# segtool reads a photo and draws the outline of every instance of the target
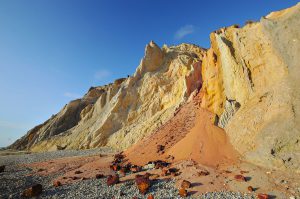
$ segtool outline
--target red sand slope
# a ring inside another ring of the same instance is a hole
[[[127,150],[125,153],[129,161],[134,164],[143,165],[152,160],[165,159],[170,155],[174,156],[174,161],[186,159],[192,159],[197,162],[209,166],[216,166],[222,163],[231,163],[237,159],[238,155],[229,142],[224,131],[220,128],[213,125],[212,120],[213,115],[209,112],[201,108],[200,109],[201,96],[202,96],[200,92],[192,101],[182,106],[179,112],[169,121],[157,131],[136,144]],[[157,145],[162,145],[166,147],[163,154],[157,152]]]

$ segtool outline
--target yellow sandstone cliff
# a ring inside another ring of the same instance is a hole
[[[211,34],[211,47],[205,56],[202,67],[203,79],[204,100],[202,106],[217,114],[215,123],[226,130],[231,142],[238,151],[248,160],[264,166],[274,166],[280,168],[290,167],[299,170],[300,160],[300,125],[299,121],[300,107],[300,77],[300,4],[291,8],[271,14],[261,18],[260,22],[249,23],[241,28],[234,26],[221,29]]]

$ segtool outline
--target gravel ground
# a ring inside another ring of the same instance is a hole
[[[20,195],[24,189],[36,183],[39,183],[43,185],[43,192],[39,198],[93,198],[108,199],[112,198],[119,199],[119,198],[130,199],[136,197],[140,199],[145,198],[150,194],[153,194],[155,198],[167,199],[174,198],[180,198],[172,180],[167,181],[159,180],[154,181],[149,191],[145,196],[139,194],[138,190],[133,181],[129,181],[114,186],[108,187],[105,179],[96,179],[86,180],[71,184],[55,188],[52,184],[52,180],[58,176],[53,175],[45,177],[37,176],[28,176],[32,171],[31,169],[18,166],[17,164],[24,163],[29,163],[48,160],[56,158],[75,156],[93,155],[103,153],[110,153],[114,151],[107,148],[98,149],[77,151],[59,151],[24,155],[4,156],[0,156],[0,165],[7,165],[4,173],[0,173],[0,198],[20,198]],[[196,197],[192,195],[186,198],[221,199],[251,199],[255,197],[248,195],[244,195],[240,193],[224,192],[215,192],[213,193],[207,193],[202,196]]]
[[[97,155],[102,153],[105,154],[116,152],[113,149],[109,148],[96,148],[98,149],[80,150],[65,150],[49,152],[35,153],[29,154],[1,156],[0,157],[0,165],[6,165],[25,164],[29,164],[29,163],[45,161],[53,159],[65,157],[80,156]]]

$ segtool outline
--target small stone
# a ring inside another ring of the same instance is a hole
[[[191,187],[191,182],[187,181],[188,180],[183,180],[181,184],[181,188],[187,189]]]
[[[133,165],[130,169],[131,172],[136,173],[141,171],[142,170],[141,167],[137,166],[135,166]]]
[[[182,197],[186,197],[187,195],[187,190],[183,188],[180,188],[179,191],[179,195]]]
[[[146,175],[136,175],[135,180],[135,181],[140,193],[143,194],[145,194],[147,192],[151,185],[151,181],[149,179],[149,175],[145,174]]]
[[[157,145],[157,152],[160,152],[164,150],[165,148],[165,146],[161,145]]]
[[[147,199],[154,199],[154,197],[151,193],[150,195],[148,195]]]
[[[244,176],[242,175],[236,175],[234,176],[235,180],[236,180],[240,182],[245,182],[246,180]]]
[[[31,187],[25,190],[24,191],[22,194],[23,197],[35,197],[41,194],[42,192],[42,186],[41,184],[38,184],[34,185]]]
[[[200,171],[199,173],[198,171],[198,176],[206,176],[210,174],[208,171]]]
[[[269,199],[269,196],[266,194],[261,194],[261,193],[257,195],[258,199]]]
[[[114,185],[118,183],[119,183],[119,177],[116,173],[115,175],[109,175],[107,178],[107,185],[109,186]]]
[[[54,187],[58,187],[62,185],[60,181],[54,181],[53,184]]]
[[[252,186],[248,186],[247,189],[249,192],[253,192],[254,190]]]

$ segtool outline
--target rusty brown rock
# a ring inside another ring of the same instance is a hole
[[[157,152],[162,152],[165,148],[165,146],[161,145],[157,145]]]
[[[120,170],[120,166],[117,164],[112,164],[114,165],[110,165],[110,169],[114,171],[116,171]]]
[[[259,194],[256,196],[260,199],[269,199],[269,195],[260,193],[261,194]]]
[[[179,191],[179,195],[182,197],[186,197],[187,195],[187,190],[183,188],[180,188]]]
[[[136,173],[141,171],[143,169],[141,167],[134,165],[130,168],[130,170],[131,172]]]
[[[154,197],[151,193],[150,195],[148,195],[147,199],[154,199]]]
[[[22,194],[23,197],[35,197],[41,194],[42,193],[42,189],[43,189],[41,184],[37,184],[35,185],[34,185],[31,187],[25,190],[24,191]]]
[[[188,180],[183,180],[181,184],[181,188],[187,189],[191,187],[191,182],[187,181]]]
[[[246,180],[244,176],[242,175],[236,175],[234,176],[235,180],[236,180],[240,182],[245,182]]]
[[[135,181],[140,193],[143,194],[145,194],[147,192],[151,185],[151,181],[149,179],[149,175],[136,175],[135,180]]]
[[[169,174],[169,169],[165,168],[162,169],[162,174],[160,175],[164,176],[168,176],[170,173]]]
[[[53,184],[54,187],[57,187],[62,186],[61,182],[59,181],[54,181]]]
[[[247,189],[249,192],[253,192],[254,190],[252,186],[248,186]]]
[[[204,170],[199,172],[198,171],[198,176],[206,176],[210,174],[208,171]]]
[[[118,183],[119,183],[119,177],[116,173],[115,175],[109,175],[107,178],[107,185],[110,186],[114,185]]]

